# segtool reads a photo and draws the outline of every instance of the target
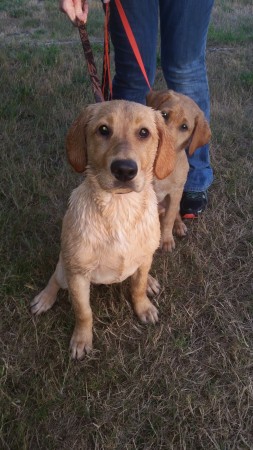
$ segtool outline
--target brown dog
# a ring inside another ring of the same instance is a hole
[[[156,92],[152,90],[147,96],[147,104],[156,110],[160,110],[175,144],[177,157],[175,167],[173,171],[169,176],[162,180],[157,175],[153,183],[159,204],[161,227],[161,240],[160,247],[165,251],[171,251],[175,246],[175,242],[173,236],[173,230],[179,236],[184,236],[187,230],[186,226],[182,220],[179,212],[181,199],[189,168],[188,160],[184,149],[189,148],[190,157],[196,149],[208,143],[211,137],[211,133],[209,125],[203,113],[194,101],[185,95],[169,90]],[[166,157],[163,163],[166,164]]]
[[[88,106],[71,127],[67,136],[67,152],[70,163],[76,171],[83,172],[86,168],[86,175],[82,184],[73,191],[63,223],[60,257],[55,271],[46,287],[31,303],[32,313],[37,315],[49,309],[54,304],[59,288],[68,288],[72,299],[76,322],[70,345],[72,358],[80,358],[92,348],[92,313],[90,305],[90,283],[108,284],[121,281],[131,276],[131,293],[134,310],[141,321],[155,323],[158,319],[158,311],[146,296],[148,273],[151,265],[153,254],[159,244],[160,230],[156,196],[152,185],[154,160],[156,176],[160,179],[167,177],[173,169],[175,161],[175,150],[161,114],[148,107],[131,102],[116,100]],[[154,280],[151,276],[150,280],[151,286]]]

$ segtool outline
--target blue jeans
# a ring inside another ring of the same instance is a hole
[[[168,88],[189,96],[196,102],[203,111],[209,121],[210,115],[210,109],[209,92],[205,61],[206,41],[211,12],[214,0],[121,0],[122,5],[136,39],[151,86],[154,82],[156,71],[156,58],[158,34],[158,21],[160,15],[161,59],[161,65]],[[115,76],[113,82],[113,99],[125,99],[145,104],[145,97],[149,89],[136,60],[123,27],[115,5],[114,0],[111,0],[110,32],[115,54]],[[205,145],[196,151],[189,159],[190,169],[184,191],[205,191],[213,181],[213,173],[210,165],[209,146]]]

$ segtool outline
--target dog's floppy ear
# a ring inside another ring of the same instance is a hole
[[[160,91],[155,91],[151,90],[146,96],[146,105],[151,107],[154,109],[159,109],[159,106],[166,101],[169,100],[173,91],[168,90]]]
[[[168,130],[168,128],[165,124],[160,112],[157,111],[156,122],[159,138],[157,153],[154,165],[154,173],[157,178],[161,180],[167,177],[173,170],[175,166],[176,160],[176,150],[174,142]]]
[[[206,119],[205,118],[203,113],[201,113],[197,118],[194,130],[191,141],[189,147],[189,155],[191,156],[197,148],[198,148],[206,144],[210,141],[211,135],[211,131],[208,123]]]
[[[88,122],[91,117],[92,113],[92,107],[88,106],[77,118],[71,126],[69,130],[66,137],[66,145],[67,157],[70,164],[74,169],[78,173],[84,172],[87,162],[86,136],[86,127]]]

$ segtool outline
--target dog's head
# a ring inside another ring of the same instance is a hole
[[[113,101],[100,103],[88,106],[75,121],[68,132],[66,142],[68,160],[76,172],[84,172],[95,180],[102,189],[110,192],[121,193],[133,191],[140,192],[147,182],[151,182],[154,168],[155,175],[160,179],[165,178],[174,169],[176,155],[173,141],[160,113],[146,106],[122,100]]]
[[[196,103],[189,97],[170,90],[156,92],[152,90],[147,96],[147,105],[150,106],[156,110],[160,110],[170,132],[173,137],[177,151],[178,150],[189,148],[189,155],[191,156],[196,149],[208,143],[211,137],[211,133],[209,125],[203,113]]]

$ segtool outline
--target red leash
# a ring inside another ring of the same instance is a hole
[[[102,90],[104,97],[105,100],[111,100],[112,98],[112,85],[110,65],[110,39],[109,26],[110,12],[109,1],[107,1],[104,5],[105,16],[104,27],[104,46],[103,65],[102,86]]]
[[[130,44],[135,56],[141,70],[149,88],[151,91],[151,88],[146,72],[136,41],[125,13],[121,4],[120,0],[115,0],[115,3],[122,22],[124,28]]]
[[[81,40],[87,64],[88,71],[90,76],[93,91],[96,103],[112,99],[112,84],[110,68],[110,40],[109,27],[110,9],[109,4],[110,0],[108,0],[104,2],[105,17],[104,26],[104,47],[103,64],[102,87],[101,88],[93,55],[85,24],[79,24],[78,27]],[[146,72],[136,41],[125,13],[120,0],[114,0],[125,31],[130,44],[137,61],[149,88],[151,91],[151,87]]]

